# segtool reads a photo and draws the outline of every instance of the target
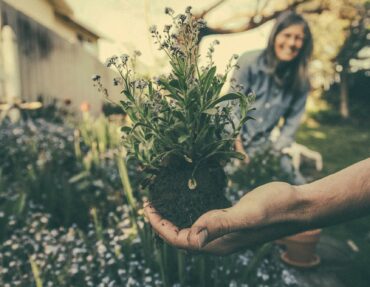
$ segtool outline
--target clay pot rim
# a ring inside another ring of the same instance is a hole
[[[321,259],[316,253],[314,259],[308,262],[301,262],[292,260],[287,256],[287,252],[283,252],[280,257],[282,261],[289,265],[300,268],[311,268],[317,266],[321,263]]]
[[[296,234],[289,236],[284,238],[284,241],[290,241],[295,242],[293,241],[306,242],[314,242],[318,241],[322,230],[320,229],[314,229],[316,230],[311,230]]]

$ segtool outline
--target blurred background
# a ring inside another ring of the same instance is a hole
[[[320,248],[322,263],[315,271],[302,272],[282,264],[277,258],[275,249],[261,250],[259,258],[251,251],[223,260],[187,256],[164,245],[159,247],[153,244],[149,229],[142,218],[140,203],[143,194],[138,186],[140,172],[134,162],[126,165],[120,141],[119,127],[126,120],[120,109],[105,101],[91,80],[92,75],[100,74],[112,100],[118,101],[120,91],[111,84],[117,72],[105,67],[105,59],[114,54],[141,52],[137,66],[138,74],[150,78],[169,71],[169,64],[164,54],[157,49],[148,30],[151,25],[163,26],[171,20],[163,11],[168,6],[181,14],[188,5],[196,17],[202,17],[208,22],[200,37],[200,54],[205,56],[210,43],[219,39],[213,59],[219,71],[223,72],[230,57],[251,50],[264,48],[275,18],[288,9],[296,10],[308,20],[314,37],[314,53],[310,64],[311,90],[305,115],[295,141],[314,153],[303,154],[299,165],[309,181],[320,178],[370,156],[370,1],[366,0],[160,0],[0,0],[1,43],[0,48],[0,286],[292,286],[369,286],[370,221],[368,217],[323,230]],[[254,180],[235,187],[235,197],[242,195],[240,190],[273,180],[274,168],[261,167],[263,174],[251,173]],[[318,161],[324,166],[316,169]]]

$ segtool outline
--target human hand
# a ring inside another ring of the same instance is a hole
[[[208,212],[202,216],[203,220],[206,220],[209,225],[208,228],[203,228],[199,226],[194,225],[190,228],[180,229],[171,222],[163,218],[150,203],[147,203],[144,208],[145,214],[155,232],[166,242],[181,249],[184,249],[190,251],[204,252],[219,255],[225,255],[230,253],[237,249],[243,237],[237,232],[221,235],[225,231],[218,228],[217,234],[220,236],[211,242],[205,243],[210,240],[210,236],[208,229],[210,230],[212,236],[217,236],[213,226],[218,220],[222,220],[225,223],[220,225],[223,226],[227,229],[224,210],[213,210]]]
[[[293,224],[285,227],[279,223],[286,221],[290,222],[294,215],[294,208],[292,208],[292,200],[296,192],[292,186],[284,183],[274,182],[260,187],[247,194],[236,204],[230,208],[224,209],[212,210],[202,215],[190,228],[180,229],[171,222],[161,217],[160,215],[150,203],[145,204],[144,211],[150,223],[157,234],[168,243],[182,249],[209,253],[217,255],[226,255],[246,247],[250,247],[279,238],[284,235],[294,232],[296,229]]]

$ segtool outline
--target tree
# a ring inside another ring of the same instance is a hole
[[[335,59],[335,62],[337,66],[337,71],[340,76],[340,114],[343,119],[346,119],[350,117],[348,88],[348,76],[351,72],[351,68],[350,61],[357,58],[360,50],[366,46],[370,46],[370,1],[365,1],[364,6],[356,7],[357,12],[356,16],[352,19],[347,33],[348,35],[338,54]]]

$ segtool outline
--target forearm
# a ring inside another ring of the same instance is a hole
[[[297,216],[302,223],[307,228],[313,228],[322,227],[339,223],[366,215],[370,213],[370,157],[336,173],[328,176],[320,180],[304,185],[296,187],[299,195],[298,206],[302,211],[296,210]]]

